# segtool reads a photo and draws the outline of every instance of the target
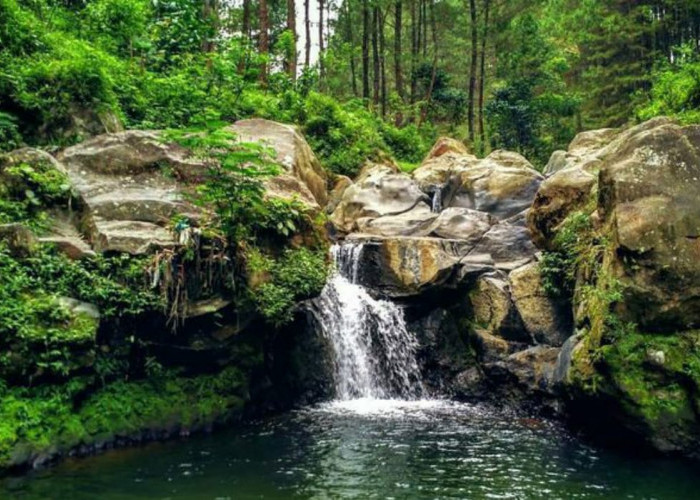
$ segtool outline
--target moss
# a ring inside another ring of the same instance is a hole
[[[117,381],[100,388],[81,402],[80,394],[87,384],[74,383],[58,386],[47,386],[35,389],[6,389],[0,392],[0,468],[19,465],[38,456],[62,453],[82,445],[97,445],[121,437],[139,438],[140,434],[147,432],[157,435],[167,435],[182,429],[200,429],[238,417],[247,398],[247,381],[243,373],[235,367],[229,367],[217,374],[186,378],[167,373],[153,379],[136,381]]]

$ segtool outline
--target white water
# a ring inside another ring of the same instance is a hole
[[[391,398],[409,400],[419,399],[424,392],[416,357],[417,341],[407,329],[402,308],[391,302],[373,298],[364,287],[358,283],[363,248],[361,242],[333,246],[332,253],[336,268],[317,301],[318,318],[324,335],[329,339],[333,352],[336,399],[341,400],[375,401]]]
[[[442,188],[438,187],[434,192],[432,197],[431,210],[434,213],[438,213],[442,211]]]

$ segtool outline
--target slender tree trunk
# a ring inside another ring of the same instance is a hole
[[[350,54],[350,65],[351,77],[352,91],[354,96],[357,97],[358,93],[356,77],[355,45],[354,41],[351,10],[350,11],[349,2],[345,1],[344,3],[346,10],[345,14],[346,18],[346,38],[349,44],[351,53]]]
[[[477,43],[477,21],[476,0],[469,0],[470,8],[471,34],[471,59],[469,79],[468,100],[468,119],[469,139],[473,144],[475,136],[474,118],[475,104],[475,95],[477,64],[477,55],[478,50]]]
[[[309,68],[310,64],[311,44],[311,27],[309,11],[309,4],[310,0],[304,0],[304,6],[305,38],[305,68]]]
[[[379,21],[379,8],[375,6],[373,9],[372,18],[372,46],[373,68],[373,102],[375,110],[378,107],[380,98],[380,65],[378,41]]]
[[[480,67],[479,97],[478,108],[479,136],[483,145],[485,137],[484,116],[485,84],[485,62],[486,48],[489,31],[490,0],[484,0],[484,13],[483,30],[481,44]]]
[[[422,35],[423,44],[422,49],[424,58],[427,57],[427,52],[428,40],[427,35],[428,27],[427,8],[428,0],[422,0],[422,9],[423,31],[423,37]]]
[[[402,55],[402,0],[396,0],[395,5],[395,15],[394,38],[394,62],[395,84],[397,93],[402,100],[404,99],[403,78],[401,61]]]
[[[259,0],[260,35],[259,38],[259,53],[264,56],[269,55],[269,15],[267,3],[267,0]],[[261,64],[260,73],[260,81],[263,86],[267,86],[268,74],[267,60],[266,60]]]
[[[435,13],[435,7],[434,0],[432,0],[430,7],[431,27],[434,50],[433,61],[430,81],[425,100],[425,104],[422,108],[418,124],[419,127],[426,118],[429,107],[432,99],[432,95],[436,79],[438,63],[438,51],[437,28]]]
[[[418,0],[411,0],[411,55],[410,96],[410,103],[413,104],[416,99],[416,81],[415,74],[417,66],[418,42],[418,36],[417,21],[418,21],[416,5]]]
[[[246,49],[244,55],[240,60],[238,64],[238,72],[243,73],[246,69],[248,61],[248,54],[249,52],[247,46],[250,42],[251,35],[250,30],[251,0],[243,0],[243,12],[242,19],[241,34],[244,39],[246,45]]]
[[[362,55],[363,98],[369,99],[370,95],[369,78],[369,48],[370,26],[370,15],[369,11],[368,0],[363,0],[362,6],[363,24]]]
[[[319,24],[318,28],[319,42],[319,57],[318,61],[319,67],[319,76],[321,81],[323,81],[324,75],[323,54],[324,56],[324,0],[318,0],[319,16]]]
[[[208,53],[214,51],[214,43],[213,39],[218,28],[218,4],[217,0],[204,0],[202,4],[202,17],[208,28],[207,36],[202,40],[201,49],[203,53]]]
[[[385,15],[378,7],[379,23],[378,27],[379,37],[379,46],[380,68],[380,86],[381,116],[384,118],[386,114],[387,100],[386,72],[385,67],[385,38],[384,31]]]
[[[243,0],[243,12],[242,25],[241,29],[242,35],[248,42],[251,36],[250,17],[251,13],[251,0]]]
[[[296,20],[295,0],[287,0],[287,30],[292,34],[292,46],[290,49],[290,53],[287,55],[286,66],[287,71],[292,81],[295,81],[297,72],[297,43]]]

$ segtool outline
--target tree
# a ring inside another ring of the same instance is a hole
[[[268,62],[267,57],[269,54],[269,15],[267,3],[267,0],[259,0],[259,18],[260,25],[259,48],[259,52],[263,57],[260,69],[260,83],[264,86],[266,86],[268,81]]]

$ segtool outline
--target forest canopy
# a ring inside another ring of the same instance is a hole
[[[438,134],[450,134],[466,141],[477,154],[501,147],[518,151],[542,168],[552,151],[563,148],[580,129],[614,127],[660,114],[672,115],[686,123],[698,121],[700,101],[700,4],[695,0],[550,0],[546,1],[504,0],[287,0],[0,0],[0,145],[5,151],[23,144],[70,144],[93,132],[121,126],[128,128],[179,128],[256,116],[299,124],[327,168],[337,173],[354,174],[365,159],[388,152],[407,168],[419,161]]]

